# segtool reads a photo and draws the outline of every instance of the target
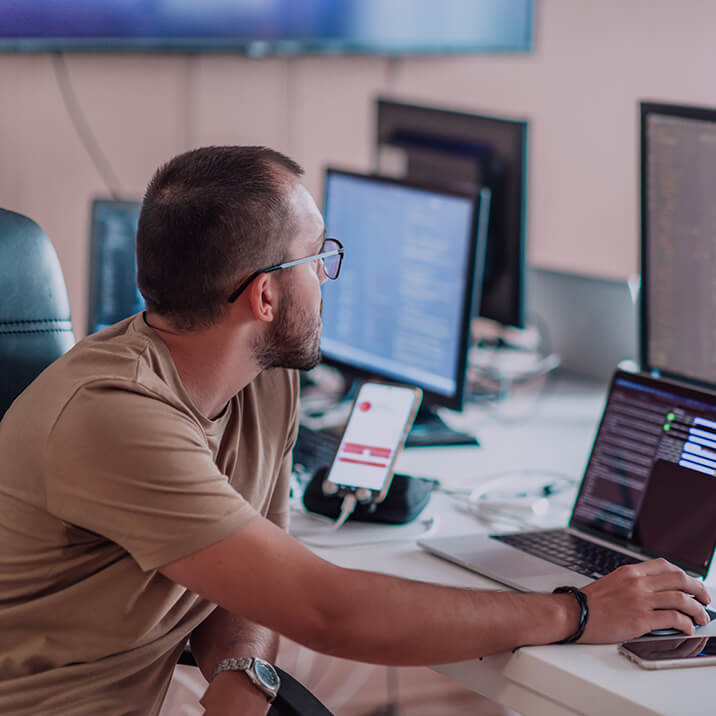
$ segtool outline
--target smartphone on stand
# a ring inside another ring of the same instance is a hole
[[[324,488],[354,492],[361,502],[368,501],[378,503],[384,500],[390,487],[395,463],[415,418],[422,399],[422,392],[419,388],[375,382],[365,382],[360,385],[335,455],[324,482]]]
[[[650,639],[621,643],[618,648],[618,652],[644,669],[662,669],[712,665],[716,665],[716,637],[685,636],[680,638],[658,639]]]

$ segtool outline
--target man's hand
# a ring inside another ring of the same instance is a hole
[[[243,672],[227,671],[217,675],[206,690],[200,701],[205,710],[204,716],[266,716],[270,705],[266,696],[253,685],[247,675]]]
[[[694,634],[694,624],[705,625],[709,623],[709,617],[702,606],[710,603],[710,597],[704,585],[664,559],[657,559],[637,564],[623,566],[606,576],[592,583],[583,589],[588,598],[590,618],[580,643],[612,643],[624,641],[640,636],[656,629],[675,628],[688,635]]]

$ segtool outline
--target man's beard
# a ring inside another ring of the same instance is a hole
[[[312,317],[304,310],[298,308],[292,298],[287,298],[267,338],[256,342],[254,346],[254,355],[261,370],[278,367],[302,370],[311,370],[321,361],[320,341],[322,325],[320,315]],[[323,309],[323,302],[321,302],[321,314]]]

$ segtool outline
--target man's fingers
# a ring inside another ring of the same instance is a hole
[[[654,610],[651,614],[648,620],[649,624],[647,632],[662,629],[677,629],[687,635],[693,635],[695,627],[691,619],[680,611],[673,610]]]
[[[683,570],[664,559],[660,558],[622,568],[637,576],[644,575],[649,577],[648,583],[652,591],[679,590],[691,595],[705,606],[711,602],[710,594],[702,582],[686,574]]]
[[[677,590],[692,596],[693,599],[705,605],[710,603],[710,595],[702,583],[698,580],[691,577],[680,571],[665,573],[649,577],[647,583],[650,589],[656,593],[664,591],[670,591]]]
[[[654,609],[667,610],[677,610],[691,618],[697,625],[703,626],[709,623],[710,619],[701,605],[696,599],[681,591],[659,591],[654,594],[652,598],[652,605]]]

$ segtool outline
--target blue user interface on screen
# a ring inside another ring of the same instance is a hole
[[[253,55],[272,52],[384,52],[527,51],[532,47],[533,0],[450,0],[448,6],[441,0],[213,0],[64,0],[15,0],[4,12],[0,26],[0,48],[37,50],[106,48],[131,49],[244,49]]]
[[[419,386],[444,396],[453,396],[457,391],[464,311],[470,309],[468,264],[473,236],[474,199],[421,189],[372,178],[329,172],[326,179],[325,216],[327,234],[340,240],[346,249],[340,277],[324,284],[323,332],[321,346],[324,357],[363,371]]]
[[[143,298],[137,286],[136,247],[136,235],[141,203],[109,200],[96,200],[92,205],[90,252],[90,297],[88,323],[88,333],[93,333],[143,310],[145,306]]]

